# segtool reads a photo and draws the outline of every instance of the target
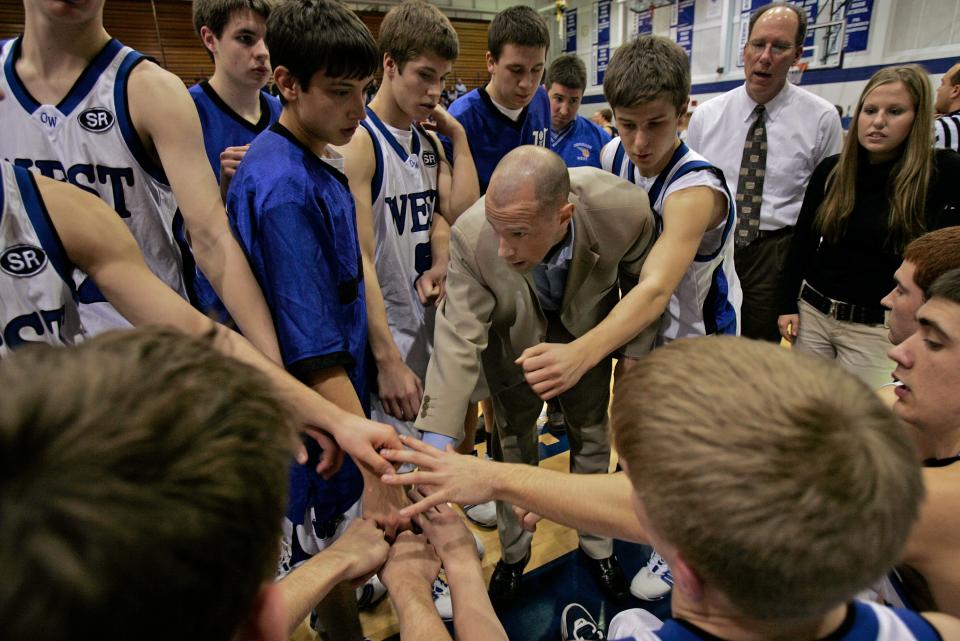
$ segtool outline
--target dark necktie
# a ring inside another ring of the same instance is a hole
[[[764,118],[765,109],[763,105],[757,105],[754,111],[757,116],[747,133],[741,163],[736,196],[738,218],[735,237],[735,246],[742,247],[747,245],[757,238],[759,231],[762,198],[767,150],[767,142]]]

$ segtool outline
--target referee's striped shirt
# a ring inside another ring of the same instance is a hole
[[[960,151],[960,109],[940,117],[934,122],[935,134],[935,147],[939,148],[952,149],[956,151]]]

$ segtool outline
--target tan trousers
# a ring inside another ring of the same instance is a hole
[[[799,303],[800,328],[795,348],[833,360],[866,383],[872,390],[890,382],[895,364],[885,355],[892,345],[889,341],[887,328],[881,325],[871,325],[837,320],[824,314],[801,299]]]

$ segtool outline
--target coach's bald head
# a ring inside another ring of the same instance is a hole
[[[524,272],[541,262],[550,250],[566,237],[575,206],[569,202],[570,181],[567,168],[560,157],[551,151],[536,146],[524,146],[513,150],[502,159],[492,175],[485,199],[485,216],[499,238],[499,254],[513,270]]]
[[[542,147],[527,145],[516,148],[503,157],[493,173],[486,194],[488,201],[492,200],[499,206],[515,202],[519,198],[536,201],[536,212],[551,211],[567,202],[570,186],[568,170],[561,157],[555,153]]]

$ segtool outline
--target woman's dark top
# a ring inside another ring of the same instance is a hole
[[[889,206],[890,173],[896,161],[871,165],[862,152],[859,165],[854,208],[847,220],[842,237],[835,243],[824,240],[814,225],[817,211],[825,196],[828,176],[839,160],[839,155],[830,156],[820,163],[811,176],[785,264],[779,299],[780,315],[797,313],[797,302],[803,279],[820,293],[833,299],[867,307],[880,307],[880,300],[892,289],[894,273],[902,261],[902,252],[887,243]],[[960,223],[960,154],[951,150],[937,150],[927,198],[925,226],[926,232]]]

